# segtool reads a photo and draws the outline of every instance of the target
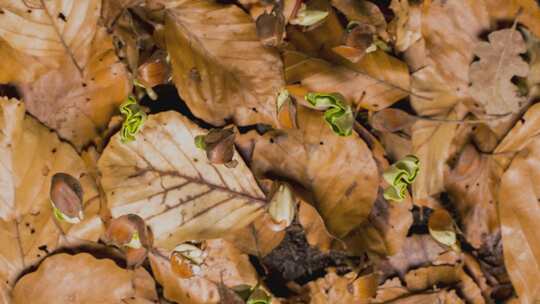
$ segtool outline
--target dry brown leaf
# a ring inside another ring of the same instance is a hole
[[[62,304],[83,303],[101,303],[105,304],[124,303],[152,303],[158,299],[154,281],[148,272],[142,268],[134,270],[126,270],[118,267],[113,260],[103,259],[97,259],[86,252],[76,255],[60,254],[54,255],[48,258],[38,267],[37,271],[23,276],[16,284],[13,291],[13,304],[20,304],[33,303],[37,304],[54,303]]]
[[[436,292],[413,295],[391,301],[384,303],[391,304],[431,304],[435,303],[440,304],[463,304],[465,303],[453,290],[449,291],[445,290],[441,290]]]
[[[202,266],[200,275],[185,279],[178,276],[172,271],[167,253],[161,250],[150,254],[149,258],[152,269],[157,281],[164,286],[164,294],[167,299],[185,304],[206,304],[219,303],[219,299],[218,284],[223,281],[226,286],[232,287],[244,284],[254,287],[257,283],[257,275],[255,270],[250,263],[247,255],[243,254],[237,249],[226,241],[220,240],[212,240],[205,242],[207,246],[205,250],[207,256]]]
[[[268,254],[281,243],[284,238],[286,233],[285,230],[277,231],[272,230],[271,226],[275,224],[271,217],[268,213],[264,213],[256,219],[249,225],[239,230],[234,231],[225,236],[225,239],[233,244],[238,248],[244,252],[261,258]]]
[[[377,30],[378,35],[384,38],[387,38],[388,34],[386,31],[387,24],[384,16],[378,7],[378,6],[371,2],[364,0],[357,1],[353,0],[331,0],[331,4],[343,13],[348,18],[349,22],[353,21],[360,22],[360,23],[373,25]]]
[[[284,85],[282,67],[282,63],[277,53],[262,46],[257,36],[253,20],[239,8],[233,5],[223,5],[204,0],[192,1],[183,0],[167,2],[170,9],[167,14],[165,25],[165,36],[173,70],[173,79],[181,96],[196,116],[214,125],[224,125],[226,119],[233,118],[238,125],[246,125],[260,123],[275,124],[275,100],[279,91]]]
[[[357,63],[350,62],[341,57],[341,65],[334,65],[322,59],[313,57],[297,52],[285,52],[284,56],[286,81],[290,84],[299,82],[310,91],[321,92],[339,92],[351,102],[369,110],[377,111],[390,106],[397,101],[407,96],[409,91],[409,76],[406,64],[382,51],[378,51],[367,54]]]
[[[0,244],[4,244],[0,249],[0,279],[10,286],[22,270],[35,264],[57,248],[72,245],[81,240],[97,241],[103,230],[102,223],[97,214],[100,206],[100,202],[95,183],[91,177],[84,162],[71,146],[59,140],[57,136],[30,116],[25,115],[24,104],[13,99],[0,99],[0,160],[1,165],[0,176],[1,191],[0,198]],[[76,225],[55,222],[49,197],[51,177],[58,172],[65,172],[79,179],[83,189],[84,220]]]
[[[478,249],[485,243],[487,237],[491,237],[500,232],[498,216],[496,208],[495,191],[500,175],[498,175],[495,165],[490,157],[485,155],[481,155],[472,145],[467,145],[461,153],[455,166],[446,177],[445,186],[452,199],[454,205],[459,213],[465,238],[474,247]]]
[[[409,3],[409,0],[392,0],[390,7],[396,16],[389,25],[390,30],[395,37],[395,46],[398,51],[403,52],[405,51],[420,39],[422,38],[422,13],[420,5],[415,5],[414,2]]]
[[[540,170],[539,166],[540,158],[540,141],[536,137],[522,153],[518,154],[502,177],[498,195],[498,213],[500,218],[503,244],[504,260],[508,273],[521,303],[534,303],[540,300],[540,287],[537,283],[540,276],[540,236],[538,232],[540,220],[540,190],[538,181],[540,177]]]
[[[345,235],[367,218],[377,194],[379,179],[376,165],[371,153],[366,145],[356,134],[346,137],[337,136],[325,122],[320,112],[301,107],[298,110],[298,121],[299,129],[293,129],[282,131],[269,132],[263,136],[241,135],[239,141],[249,141],[253,146],[251,158],[251,167],[257,177],[266,174],[276,175],[287,179],[291,179],[300,184],[314,195],[314,205],[324,219],[330,233],[338,237]]]
[[[527,77],[529,69],[528,65],[519,55],[526,52],[527,49],[521,33],[512,28],[497,31],[490,33],[488,37],[489,42],[480,42],[476,47],[474,53],[481,59],[471,64],[469,75],[472,84],[470,91],[473,98],[484,107],[487,114],[495,115],[499,115],[518,112],[526,101],[526,97],[520,96],[517,86],[511,82],[512,77],[516,76],[523,77]]]
[[[204,130],[200,128],[179,113],[170,111],[149,116],[135,140],[129,143],[122,143],[120,134],[116,134],[111,140],[97,164],[103,176],[102,183],[113,218],[130,212],[141,216],[153,231],[155,239],[154,245],[172,250],[178,244],[188,240],[206,239],[219,237],[230,231],[244,227],[262,214],[266,199],[246,165],[235,151],[234,158],[239,164],[234,168],[228,168],[224,165],[214,165],[207,160],[205,151],[197,148],[194,141],[195,136],[205,134]]]
[[[328,231],[325,225],[323,220],[315,208],[309,204],[303,201],[301,201],[299,205],[298,214],[298,220],[299,224],[303,227],[305,234],[306,239],[310,246],[314,247],[318,249],[323,252],[328,252],[330,249],[333,239],[334,239]]]
[[[456,266],[447,266],[444,265],[440,266],[436,266],[424,267],[412,270],[408,272],[405,276],[405,283],[408,289],[412,291],[419,291],[429,289],[433,286],[437,284],[449,285],[455,283],[459,280]]]
[[[370,298],[375,295],[377,286],[377,277],[373,274],[358,277],[356,273],[351,272],[342,276],[337,275],[336,272],[331,270],[323,277],[307,284],[309,291],[312,304],[341,303],[354,303],[365,304],[370,303]]]
[[[397,203],[390,202],[384,199],[381,191],[380,191],[369,216],[368,221],[351,232],[349,236],[344,240],[354,253],[361,254],[364,249],[382,255],[392,255],[396,254],[401,250],[403,245],[407,240],[407,233],[413,221],[412,213],[410,211],[412,208],[412,201],[409,196],[401,202]],[[387,187],[388,185],[385,181],[381,181],[381,187]]]
[[[534,33],[536,36],[540,37],[540,24],[538,21],[540,18],[540,6],[537,1],[533,0],[485,0],[491,18],[496,21],[505,20],[513,20],[517,18],[518,22],[523,24],[528,27],[530,31]]]
[[[378,267],[382,272],[384,278],[396,273],[403,277],[405,276],[409,269],[432,264],[440,264],[436,261],[445,254],[448,253],[455,257],[453,263],[458,259],[459,255],[454,252],[448,252],[446,248],[438,243],[429,235],[412,235],[414,236],[408,237],[401,249],[397,254],[390,256],[384,259],[378,264]],[[445,263],[452,260],[447,257],[443,257],[446,259]]]
[[[15,72],[10,68],[2,71],[1,81],[15,84],[19,89],[26,104],[28,111],[49,127],[58,131],[61,137],[70,141],[79,149],[88,143],[103,131],[116,108],[126,97],[130,88],[127,72],[114,53],[111,40],[103,28],[97,25],[101,6],[100,1],[85,1],[74,4],[67,0],[44,1],[36,7],[28,8],[23,1],[7,0],[2,8],[4,13],[0,15],[0,36],[5,42],[0,50],[4,51],[0,57],[8,62],[0,64],[10,65],[14,60],[21,68]]]

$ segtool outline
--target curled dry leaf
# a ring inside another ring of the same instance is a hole
[[[481,59],[471,64],[469,75],[472,85],[470,89],[472,97],[484,107],[487,114],[498,115],[518,112],[526,101],[525,97],[521,96],[516,85],[511,82],[512,77],[516,76],[523,77],[527,76],[529,69],[528,65],[519,55],[526,52],[526,45],[520,32],[513,28],[493,32],[488,35],[489,42],[480,42],[476,47],[474,53]]]
[[[30,116],[25,115],[23,103],[14,100],[0,99],[0,147],[0,161],[3,165],[0,171],[1,190],[0,199],[0,244],[10,244],[10,246],[0,246],[0,277],[7,285],[11,285],[22,270],[37,263],[49,253],[61,247],[70,246],[80,240],[96,241],[103,230],[101,220],[97,215],[100,203],[95,183],[92,179],[84,162],[70,145],[59,140],[57,136]],[[62,172],[78,178],[84,193],[82,200],[85,217],[79,224],[55,221],[50,200],[51,177],[58,172]]]
[[[238,125],[245,125],[260,123],[275,125],[275,99],[279,91],[284,86],[281,61],[277,53],[263,46],[257,36],[255,26],[250,16],[234,5],[224,5],[202,0],[196,1],[178,1],[168,4],[171,8],[167,13],[165,21],[165,38],[173,69],[173,79],[180,95],[196,116],[214,125],[223,125],[226,119],[233,118]]]
[[[534,303],[540,299],[540,286],[536,283],[540,275],[540,237],[538,233],[540,222],[540,190],[538,181],[540,177],[540,141],[536,137],[522,153],[518,154],[502,177],[500,187],[498,191],[498,212],[501,226],[504,256],[504,261],[509,275],[521,303]]]
[[[301,201],[299,205],[298,214],[298,220],[299,224],[303,227],[305,234],[306,239],[310,246],[314,247],[318,249],[323,252],[328,252],[330,249],[333,239],[333,238],[327,230],[325,224],[323,220],[315,208],[309,204],[303,201]]]
[[[335,135],[325,122],[321,113],[302,107],[298,110],[298,119],[299,129],[270,132],[262,136],[239,135],[239,141],[247,141],[252,143],[251,168],[258,177],[270,173],[295,181],[314,194],[314,205],[322,216],[330,232],[340,238],[345,235],[367,218],[377,194],[379,179],[375,162],[370,151],[364,142],[355,134],[348,137],[342,137]]]
[[[311,300],[310,303],[315,304],[338,303],[354,303],[365,304],[370,303],[370,298],[375,295],[377,284],[377,277],[372,274],[358,277],[356,273],[351,272],[340,277],[335,271],[329,271],[325,277],[309,283],[307,286],[309,290]]]
[[[218,284],[222,282],[229,287],[244,285],[255,286],[257,283],[257,278],[256,271],[250,263],[247,255],[242,253],[228,242],[221,240],[212,240],[206,242],[206,247],[205,251],[206,257],[198,275],[187,278],[182,278],[173,272],[167,254],[161,251],[156,251],[150,254],[149,258],[152,269],[156,279],[164,288],[164,296],[169,300],[187,304],[207,304],[220,303]]]
[[[95,0],[72,3],[66,0],[44,1],[38,3],[36,8],[30,9],[25,5],[25,1],[10,0],[3,3],[2,9],[4,13],[0,15],[0,37],[4,39],[1,58],[20,65],[20,70],[2,75],[1,81],[15,84],[21,93],[28,111],[49,127],[58,131],[61,137],[70,141],[79,149],[88,143],[104,129],[116,108],[126,97],[130,87],[126,70],[114,53],[111,38],[107,36],[105,29],[97,25],[102,1]]]
[[[119,267],[110,259],[97,259],[86,252],[77,255],[59,254],[46,258],[36,271],[24,276],[18,281],[13,290],[13,304],[34,303],[38,304],[53,303],[63,304],[80,303],[132,303],[136,303],[149,303],[158,299],[154,281],[148,272],[142,268],[135,270],[126,270]],[[77,284],[72,284],[75,279]]]
[[[131,213],[139,215],[153,231],[156,245],[171,250],[178,244],[188,240],[216,238],[230,231],[244,227],[250,223],[262,213],[267,200],[249,170],[238,155],[234,156],[238,161],[236,168],[228,168],[222,165],[215,165],[207,161],[205,152],[196,147],[194,141],[195,136],[205,134],[203,130],[177,112],[163,112],[149,117],[135,140],[127,144],[122,143],[119,134],[114,136],[100,158],[98,167],[102,175],[102,185],[107,197],[107,201],[113,217]]]

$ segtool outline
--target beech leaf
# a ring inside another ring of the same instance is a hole
[[[384,190],[384,197],[389,200],[400,201],[405,198],[407,191],[407,187],[413,183],[419,171],[419,159],[413,155],[408,155],[392,165],[383,173],[383,177],[391,186]]]
[[[0,103],[0,157],[0,186],[0,245],[0,277],[7,285],[11,285],[23,269],[36,264],[50,252],[60,248],[74,246],[81,240],[96,241],[103,231],[102,222],[98,215],[100,201],[95,183],[90,174],[90,170],[72,146],[60,140],[57,135],[25,113],[24,104],[16,100],[1,98]],[[58,171],[78,178],[81,188],[81,202],[84,219],[75,224],[58,221],[54,218],[50,194],[52,178]]]
[[[214,125],[224,125],[226,119],[232,118],[238,125],[247,125],[257,123],[264,123],[275,125],[275,99],[284,82],[281,61],[277,53],[263,46],[259,40],[253,20],[239,8],[233,5],[224,5],[204,0],[195,1],[176,1],[168,11],[165,20],[165,38],[173,69],[173,79],[180,95],[186,102],[192,112],[198,117]]]
[[[477,62],[472,62],[470,69],[470,80],[472,83],[470,90],[472,97],[484,106],[487,114],[498,115],[513,113],[517,113],[521,108],[526,99],[519,94],[517,86],[511,82],[512,77],[517,76],[522,77],[526,77],[529,69],[528,65],[519,55],[527,51],[526,45],[521,34],[513,28],[511,29],[506,29],[490,33],[488,37],[489,42],[480,42],[476,47],[474,53],[481,59]]]
[[[234,168],[228,168],[223,165],[216,165],[206,160],[206,152],[196,147],[194,141],[195,136],[206,133],[179,113],[170,111],[149,116],[134,142],[122,143],[120,134],[114,135],[98,162],[98,167],[102,175],[102,185],[107,197],[107,201],[113,217],[131,213],[139,215],[153,231],[156,246],[172,249],[184,241],[219,237],[232,230],[246,226],[262,213],[266,199],[249,170],[234,150],[234,158],[239,164]]]
[[[347,104],[343,96],[338,93],[331,93],[327,94],[323,93],[309,93],[304,97],[309,103],[318,109],[325,110],[324,114],[324,118],[334,132],[340,136],[348,136],[352,134],[352,130],[354,119],[350,105]]]

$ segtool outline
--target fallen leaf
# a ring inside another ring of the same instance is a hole
[[[325,122],[321,113],[300,106],[298,112],[298,121],[299,129],[291,129],[284,131],[269,132],[263,136],[256,137],[243,135],[238,137],[253,143],[253,150],[250,165],[256,176],[263,176],[270,173],[287,179],[292,179],[314,194],[314,205],[324,219],[330,233],[341,238],[367,218],[377,194],[378,177],[376,165],[371,153],[366,145],[357,135],[342,137],[335,135]],[[349,166],[353,162],[356,166]]]
[[[70,141],[79,149],[88,143],[103,131],[116,108],[125,98],[130,88],[127,72],[114,53],[111,38],[107,36],[105,29],[97,25],[101,6],[100,1],[94,0],[71,5],[69,1],[62,0],[41,2],[37,8],[29,9],[23,1],[8,0],[2,9],[5,13],[0,15],[0,36],[9,46],[3,46],[1,50],[8,53],[4,60],[14,61],[20,64],[21,70],[0,77],[3,81],[15,84],[19,89],[29,112],[49,127],[58,131],[61,137]]]
[[[405,51],[415,43],[422,38],[422,16],[421,5],[415,4],[412,0],[410,4],[408,0],[392,0],[390,7],[396,16],[389,25],[390,30],[395,36],[395,46],[398,51],[403,52]]]
[[[318,249],[323,252],[327,252],[330,250],[333,239],[335,239],[331,235],[327,230],[325,224],[323,220],[315,208],[309,204],[303,201],[301,201],[299,205],[298,214],[298,220],[299,224],[303,227],[305,233],[306,239],[310,246],[314,247]]]
[[[135,270],[126,270],[116,266],[113,260],[105,259],[97,259],[86,252],[77,255],[59,254],[46,258],[36,271],[25,275],[18,281],[13,290],[13,304],[34,303],[38,304],[43,303],[105,303],[131,303],[137,300],[141,303],[150,303],[158,299],[154,281],[148,272],[142,268]],[[76,280],[77,284],[71,284]]]
[[[444,246],[439,244],[429,235],[413,235],[406,240],[398,253],[387,257],[379,263],[378,268],[384,273],[383,277],[387,277],[395,273],[399,274],[403,278],[409,270],[418,267],[436,264],[437,259],[444,253],[448,251]],[[453,257],[458,254],[452,253]]]
[[[103,230],[102,223],[98,215],[100,204],[95,182],[91,177],[85,163],[70,145],[60,141],[57,135],[42,125],[33,118],[25,114],[24,104],[16,100],[1,98],[0,103],[0,124],[2,131],[0,135],[0,160],[2,167],[0,174],[2,189],[0,196],[0,243],[10,245],[0,247],[0,277],[2,281],[11,286],[21,271],[36,264],[50,253],[59,248],[73,246],[80,241],[97,241]],[[54,217],[49,195],[52,176],[58,172],[68,173],[78,179],[85,194],[82,199],[84,218],[80,223],[72,225],[66,222],[58,222]]]
[[[113,137],[99,160],[98,166],[103,176],[101,182],[113,217],[131,213],[136,214],[143,218],[154,233],[154,245],[171,250],[177,245],[185,241],[214,238],[221,236],[230,231],[246,226],[261,214],[266,203],[266,199],[249,170],[235,151],[234,159],[238,161],[236,168],[228,168],[222,165],[215,165],[207,161],[205,151],[199,149],[195,146],[194,137],[206,133],[180,114],[172,111],[149,116],[135,140],[129,143],[122,143],[119,133]]]
[[[459,251],[459,245],[457,244],[456,225],[450,214],[444,209],[435,209],[430,215],[428,222],[428,227],[430,235],[437,241],[442,244],[448,246],[454,250]]]
[[[325,275],[325,277],[309,283],[308,286],[311,299],[310,303],[316,304],[337,303],[370,303],[369,299],[375,294],[377,285],[376,276],[372,274],[358,277],[357,273],[349,273],[342,276],[337,275],[335,271],[331,271]]]
[[[526,150],[516,156],[502,177],[500,186],[498,190],[498,212],[501,224],[504,258],[507,271],[521,303],[534,303],[540,299],[540,285],[535,283],[540,276],[540,241],[538,232],[538,226],[540,222],[540,212],[538,180],[539,174],[540,141],[536,138],[528,145]]]
[[[341,59],[341,65],[336,65],[319,58],[311,57],[302,53],[289,51],[284,53],[285,71],[286,82],[290,84],[299,82],[309,90],[316,92],[339,92],[349,101],[364,108],[375,111],[388,107],[397,101],[407,96],[409,92],[409,79],[407,66],[399,60],[379,50],[374,52],[367,54],[358,63],[348,62],[345,58]]]
[[[519,95],[518,88],[511,81],[512,77],[516,76],[523,77],[527,76],[529,69],[528,65],[519,55],[526,52],[526,45],[520,33],[513,28],[493,32],[488,35],[489,42],[480,42],[476,47],[474,53],[481,59],[471,64],[469,75],[472,84],[470,91],[473,98],[484,107],[487,114],[495,115],[499,115],[511,113],[517,113],[521,108],[526,98]]]
[[[262,46],[256,34],[255,25],[250,16],[234,5],[224,5],[200,0],[198,1],[178,1],[166,4],[171,7],[165,18],[165,38],[173,69],[173,78],[179,93],[196,116],[214,125],[223,125],[227,119],[233,119],[238,125],[247,125],[257,123],[264,123],[275,125],[275,100],[279,91],[284,85],[282,70],[282,63],[277,53]]]
[[[496,21],[505,20],[513,20],[517,18],[518,22],[523,24],[529,28],[536,36],[540,37],[540,25],[538,21],[540,17],[540,5],[533,0],[485,0],[491,18]]]
[[[169,259],[166,252],[161,250],[153,252],[149,256],[151,266],[157,280],[164,288],[164,296],[169,300],[187,304],[203,304],[220,303],[220,299],[218,289],[218,284],[222,282],[229,287],[244,285],[255,286],[257,283],[257,278],[256,271],[250,263],[247,255],[243,254],[237,249],[227,242],[222,240],[212,240],[206,242],[206,247],[205,251],[207,256],[204,263],[201,267],[201,272],[198,276],[194,276],[190,278],[182,278],[176,275],[172,270],[170,266]]]
[[[449,291],[445,290],[436,291],[436,292],[412,295],[392,301],[387,302],[385,303],[392,304],[430,304],[434,303],[443,304],[464,304],[465,302],[457,296],[456,292],[452,290]]]
[[[232,243],[239,249],[246,253],[262,258],[269,254],[272,250],[278,246],[285,237],[285,230],[275,231],[271,228],[274,224],[273,220],[268,213],[263,213],[249,225],[241,229],[232,232],[225,237],[225,240]]]
[[[492,236],[500,232],[495,196],[495,192],[500,176],[497,172],[495,165],[489,156],[480,154],[472,145],[468,145],[463,149],[455,166],[446,177],[445,186],[452,199],[453,205],[457,210],[460,216],[464,236],[471,245],[476,248],[480,248],[486,241],[486,237]]]
[[[363,0],[358,1],[350,0],[331,0],[331,4],[339,10],[344,14],[345,14],[349,22],[355,21],[374,26],[377,30],[377,34],[383,38],[387,38],[388,34],[386,31],[387,24],[384,16],[380,10],[377,5],[371,2]]]

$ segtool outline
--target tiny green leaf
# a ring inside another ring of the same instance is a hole
[[[419,168],[419,159],[413,155],[408,155],[388,168],[383,174],[383,178],[391,185],[384,190],[384,198],[389,200],[400,201],[404,199],[406,195],[408,185],[413,183],[417,175]]]
[[[267,304],[271,303],[271,297],[263,290],[259,288],[256,288],[251,294],[248,299],[247,298],[246,304]]]
[[[328,16],[328,12],[326,11],[313,10],[309,10],[305,4],[302,4],[295,18],[289,21],[290,24],[296,25],[307,26],[311,26],[316,24],[324,20]]]
[[[120,106],[120,111],[124,116],[124,121],[120,133],[122,142],[126,143],[134,140],[136,135],[143,125],[146,118],[146,114],[140,107],[132,96],[129,96],[127,100]]]
[[[326,110],[324,114],[324,118],[331,127],[334,132],[340,136],[347,136],[351,135],[354,121],[354,118],[351,107],[345,102],[345,98],[339,93],[308,93],[305,98],[309,103],[318,109],[322,110]]]
[[[198,135],[194,138],[195,146],[198,148],[202,150],[206,150],[205,135]]]

